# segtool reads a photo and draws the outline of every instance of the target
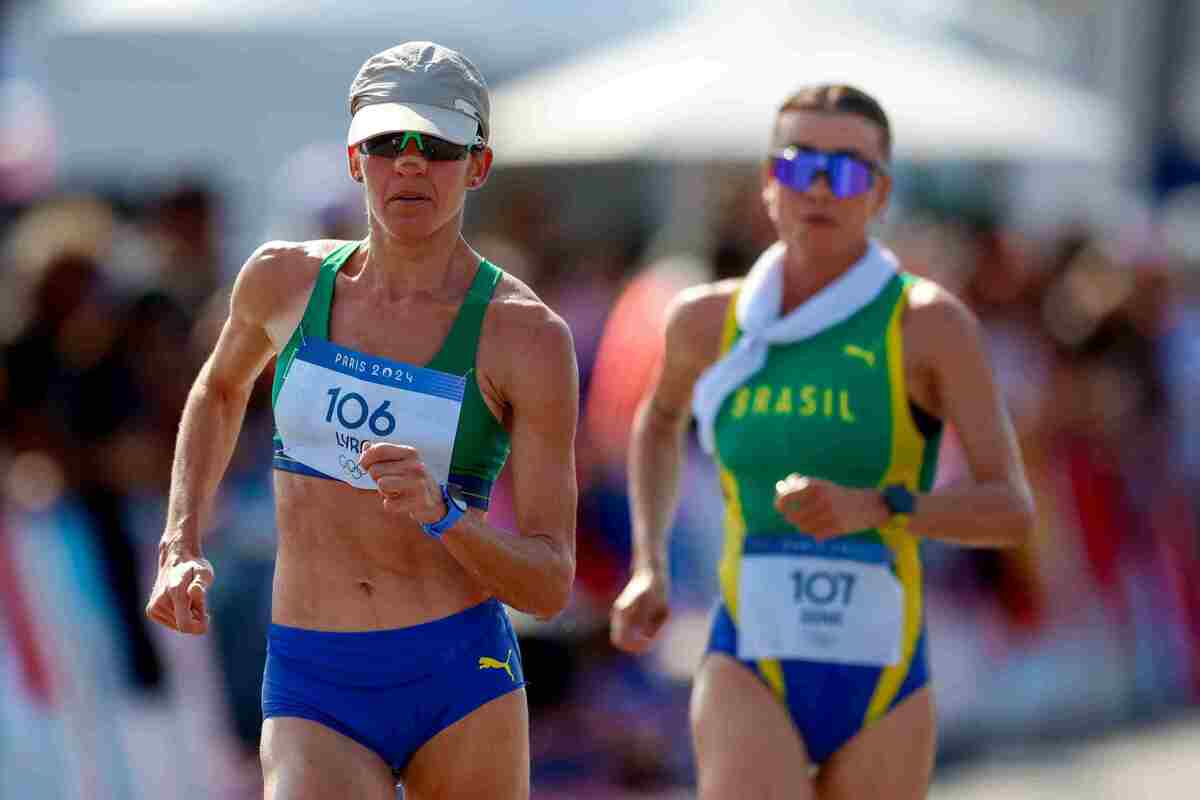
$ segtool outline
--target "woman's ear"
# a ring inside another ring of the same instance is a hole
[[[356,182],[362,183],[363,179],[357,155],[357,147],[349,144],[347,148],[348,168],[350,176]]]
[[[879,176],[879,194],[872,215],[876,219],[881,219],[885,213],[889,204],[893,186],[893,176],[889,173],[884,173]]]
[[[776,208],[779,189],[778,181],[774,180],[769,163],[764,163],[760,174],[761,186],[760,197],[767,214],[772,221],[777,222]]]
[[[489,176],[494,157],[493,150],[489,147],[485,146],[483,150],[476,153],[471,157],[467,185],[469,189],[476,189],[482,186]]]

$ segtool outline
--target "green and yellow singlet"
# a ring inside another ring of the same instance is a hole
[[[942,423],[911,404],[906,387],[901,318],[914,277],[900,272],[890,279],[876,297],[851,316],[807,338],[791,343],[770,345],[764,366],[727,394],[714,422],[715,454],[725,501],[724,546],[719,572],[722,599],[735,625],[738,621],[739,581],[748,535],[754,538],[810,539],[790,525],[774,507],[775,483],[793,472],[861,489],[901,483],[914,492],[927,491],[934,480]],[[879,717],[890,707],[906,676],[923,627],[921,576],[917,538],[899,522],[880,529],[863,530],[837,540],[848,552],[887,549],[892,570],[904,591],[900,662],[884,668],[872,696],[867,720]],[[727,354],[741,336],[735,313],[737,294],[730,300],[720,353]],[[782,676],[777,665],[760,664],[765,679],[782,695]]]

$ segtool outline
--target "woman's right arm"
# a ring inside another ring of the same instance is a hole
[[[268,244],[258,249],[243,266],[233,288],[229,314],[215,346],[192,386],[183,412],[175,448],[165,528],[159,546],[158,572],[146,612],[151,619],[183,633],[204,633],[207,629],[204,596],[213,578],[212,566],[202,556],[202,534],[221,478],[234,451],[251,391],[258,376],[275,351],[266,328],[273,303],[278,304],[278,284],[272,281],[289,249]]]
[[[636,413],[628,457],[633,549],[630,581],[613,605],[611,635],[614,645],[635,653],[647,649],[669,615],[668,535],[679,500],[681,471],[694,386],[700,375],[717,358],[721,325],[729,299],[729,293],[710,285],[684,291],[669,309],[662,366],[651,392],[641,401]]]

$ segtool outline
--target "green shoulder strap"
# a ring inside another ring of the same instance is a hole
[[[337,272],[357,249],[361,243],[353,240],[337,248],[323,260],[303,315],[286,346],[279,355],[276,366],[272,392],[272,406],[276,402],[284,380],[299,347],[306,336],[328,339],[329,318]]]
[[[301,323],[305,335],[324,339],[328,339],[329,321],[336,278],[338,272],[356,251],[361,243],[354,241],[345,244],[335,250],[323,261]]]
[[[451,329],[441,349],[429,364],[429,368],[457,375],[464,375],[474,368],[477,348],[483,319],[495,288],[502,274],[500,269],[483,258]]]

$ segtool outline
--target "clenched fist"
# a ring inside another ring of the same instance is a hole
[[[800,531],[820,540],[836,537],[883,525],[890,516],[878,490],[849,488],[829,481],[803,476],[794,473],[776,483],[775,507],[786,520]]]
[[[428,524],[438,522],[446,515],[447,510],[440,485],[427,470],[418,450],[410,446],[387,443],[373,443],[363,450],[359,459],[359,466],[371,475],[378,487],[384,506],[387,510],[409,515],[419,523]]]
[[[164,541],[160,546],[158,571],[145,614],[151,619],[169,628],[188,634],[202,634],[208,631],[208,614],[206,608],[206,594],[214,579],[214,571],[209,561],[201,557],[178,552]]]
[[[641,653],[648,649],[656,636],[669,617],[669,587],[667,579],[656,571],[648,569],[640,569],[635,571],[629,582],[614,603],[611,614],[610,639],[617,648],[634,653]]]

